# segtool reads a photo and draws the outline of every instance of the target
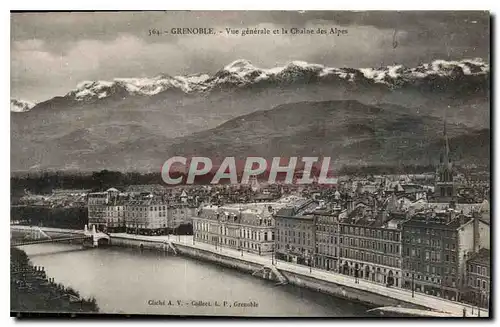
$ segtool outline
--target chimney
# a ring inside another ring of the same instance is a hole
[[[479,213],[478,213],[474,211],[473,214],[473,249],[474,253],[477,253],[479,250]]]
[[[463,213],[463,212],[459,214],[459,221],[460,225],[463,225],[465,222],[465,217]]]
[[[456,218],[456,212],[453,208],[453,210],[450,210],[450,221],[454,221]]]
[[[354,205],[353,201],[351,197],[350,196],[347,200],[347,214],[349,214],[353,211],[354,207]]]
[[[332,210],[332,206],[331,202],[327,202],[326,205],[326,210],[330,212]]]

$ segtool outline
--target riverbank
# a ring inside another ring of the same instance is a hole
[[[47,276],[43,267],[33,266],[29,260],[25,252],[17,248],[11,248],[10,262],[11,288],[11,312],[16,313],[21,313],[25,312],[34,313],[38,312],[43,313],[95,313],[99,311],[95,298],[87,299],[83,299],[77,291],[71,288],[67,288],[60,284],[56,284],[53,279]]]
[[[149,236],[120,233],[111,233],[111,246],[140,248],[192,257],[197,260],[201,260],[240,271],[260,278],[275,280],[276,283],[283,284],[285,279],[288,284],[320,292],[353,302],[358,302],[371,307],[384,307],[388,306],[439,311],[449,313],[456,317],[463,317],[465,307],[467,317],[478,317],[477,308],[464,304],[416,292],[413,296],[411,291],[399,288],[389,287],[363,279],[356,281],[352,277],[333,272],[312,268],[275,259],[270,256],[261,256],[254,254],[194,241],[192,236]],[[480,317],[488,317],[488,310],[481,310]],[[20,231],[29,230],[29,228],[14,227]],[[54,230],[43,227],[44,231],[48,233]],[[81,234],[83,231],[74,231]]]
[[[193,238],[189,236],[144,236],[121,233],[119,234],[111,234],[111,246],[120,246],[138,247],[146,249],[154,249],[188,256],[245,272],[261,278],[279,280],[271,270],[277,270],[290,284],[306,288],[375,307],[396,306],[413,309],[424,309],[445,312],[457,317],[463,317],[463,311],[465,307],[467,317],[477,317],[477,308],[460,303],[420,293],[411,294],[412,292],[404,289],[388,287],[366,280],[361,279],[356,282],[352,277],[332,272],[308,267],[274,259],[269,256],[260,256],[256,254],[249,253],[198,242],[193,242]],[[481,310],[481,317],[488,317],[488,311]]]

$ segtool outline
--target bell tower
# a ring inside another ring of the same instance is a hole
[[[450,152],[447,132],[446,115],[445,113],[443,128],[443,147],[441,152],[439,165],[437,167],[435,181],[434,201],[441,203],[447,203],[451,202],[455,199],[456,193],[456,189],[454,183],[454,175],[453,164],[450,157]]]

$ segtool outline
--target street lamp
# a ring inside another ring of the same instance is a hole
[[[486,301],[489,305],[489,302],[486,296],[486,292],[483,290],[480,291],[481,296],[479,300],[477,301],[478,305],[478,317],[480,317],[480,309],[481,311],[480,305],[483,301],[483,297],[484,298],[488,301]]]
[[[414,272],[412,272],[412,298],[414,298]]]

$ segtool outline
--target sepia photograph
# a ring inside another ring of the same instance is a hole
[[[108,316],[282,318],[441,318],[492,319],[491,218],[491,137],[490,11],[210,11],[10,11],[10,317]]]

